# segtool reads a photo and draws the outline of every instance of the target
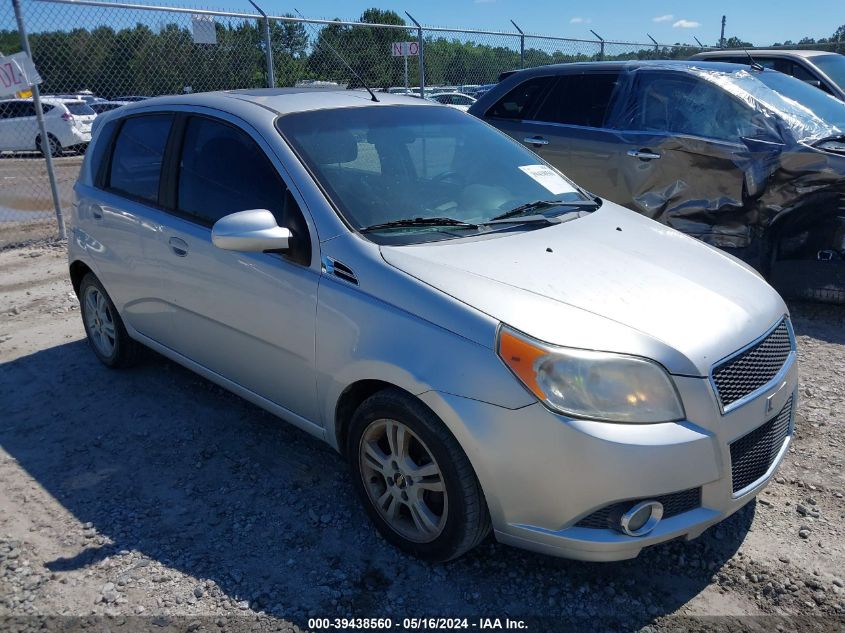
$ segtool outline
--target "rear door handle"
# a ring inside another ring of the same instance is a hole
[[[628,150],[626,155],[645,161],[660,159],[661,155],[646,149],[641,149],[639,150]]]
[[[188,244],[183,240],[177,237],[171,237],[169,240],[169,245],[174,254],[180,257],[184,257],[187,256],[189,248]]]
[[[90,206],[91,212],[93,218],[98,220],[103,218],[103,214],[101,206],[95,205]]]
[[[523,139],[523,142],[531,144],[540,146],[549,144],[549,141],[540,136],[536,136],[534,137],[527,137]]]

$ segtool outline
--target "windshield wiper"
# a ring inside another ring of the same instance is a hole
[[[376,230],[411,227],[447,226],[465,228],[478,228],[477,224],[462,221],[457,219],[445,217],[419,217],[415,218],[400,219],[371,225],[360,229],[361,232],[368,232]]]
[[[558,200],[537,200],[516,207],[504,213],[492,218],[490,222],[499,221],[526,215],[543,208],[556,207],[571,207],[586,210],[591,210],[596,209],[600,206],[598,202],[593,200],[566,201]]]

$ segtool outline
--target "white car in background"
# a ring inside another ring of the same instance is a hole
[[[475,103],[476,99],[468,95],[458,92],[445,92],[434,94],[427,98],[438,103],[451,106],[462,111],[467,111],[472,104]]]
[[[91,141],[91,127],[96,114],[86,102],[79,100],[70,100],[58,98],[41,98],[48,139],[46,143],[42,142],[33,99],[13,99],[0,101],[0,151],[40,151],[43,155],[49,149],[51,155],[58,156],[65,149],[83,149]]]

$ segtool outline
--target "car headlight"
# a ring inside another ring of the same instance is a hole
[[[498,341],[498,354],[519,380],[545,404],[556,411],[575,417],[614,422],[651,423],[674,421],[684,418],[684,410],[674,384],[667,372],[657,363],[643,358],[619,354],[550,346],[502,326]]]

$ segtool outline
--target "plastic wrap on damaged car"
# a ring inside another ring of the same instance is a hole
[[[761,268],[770,260],[774,238],[786,238],[783,249],[824,249],[826,245],[811,243],[813,230],[828,222],[835,232],[841,192],[845,192],[845,155],[817,147],[822,140],[842,138],[845,131],[804,105],[768,87],[754,75],[767,71],[741,70],[721,72],[707,68],[651,65],[631,67],[622,74],[621,81],[630,83],[625,102],[616,104],[608,126],[616,130],[621,143],[660,155],[660,160],[622,160],[618,166],[619,186],[629,194],[634,207],[643,214],[721,248],[738,249],[740,256]],[[842,110],[841,120],[845,123],[845,103],[825,104]]]

